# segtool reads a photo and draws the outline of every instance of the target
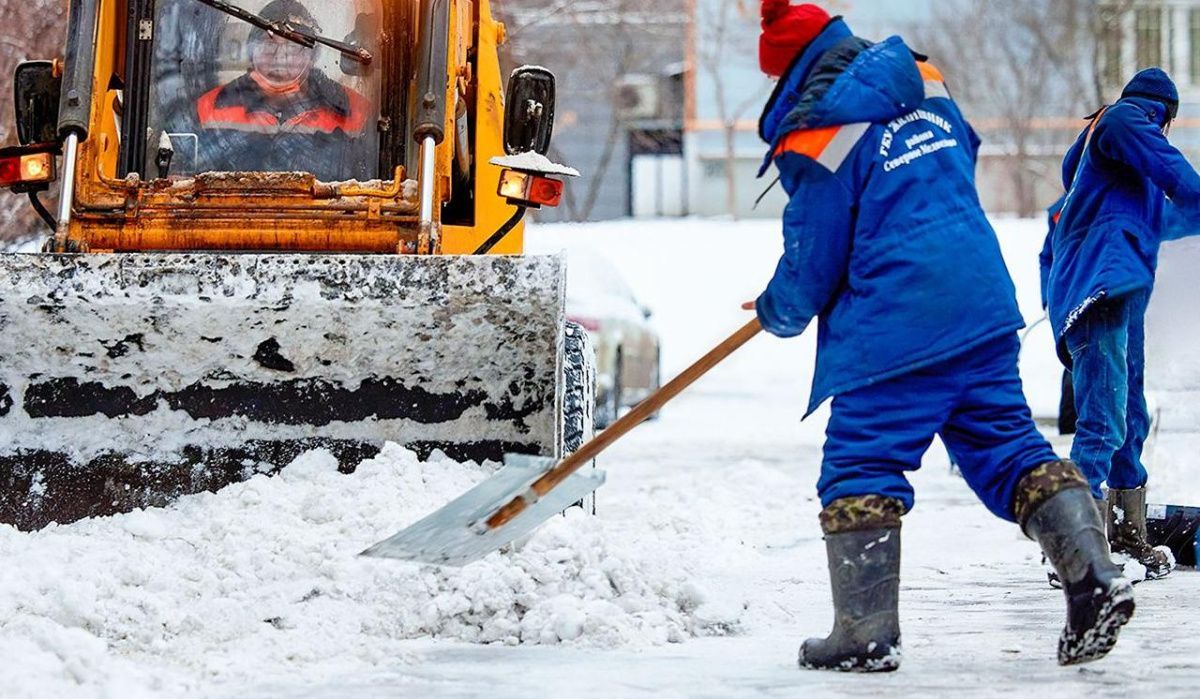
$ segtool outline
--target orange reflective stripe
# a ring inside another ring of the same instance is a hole
[[[255,127],[264,126],[275,126],[279,122],[271,115],[259,112],[252,113],[247,111],[244,106],[217,107],[216,103],[222,88],[218,87],[203,95],[197,102],[197,111],[201,125],[207,128],[220,128],[225,127],[234,128],[251,126]]]
[[[840,126],[796,131],[787,135],[777,148],[775,154],[777,156],[785,152],[796,153],[817,160],[837,135],[841,128]]]
[[[798,131],[788,134],[775,151],[776,157],[784,153],[795,153],[812,159],[832,172],[837,172],[870,128],[872,123],[860,122],[837,126]]]
[[[297,115],[286,122],[286,126],[295,128],[297,133],[331,133],[340,129],[351,135],[364,132],[371,109],[370,100],[347,88],[348,112],[345,116],[325,107],[318,107]],[[216,128],[245,131],[262,132],[264,127],[278,127],[279,123],[275,116],[264,112],[250,112],[244,105],[216,106],[223,87],[218,87],[203,95],[197,102],[198,117],[202,126],[209,129]]]
[[[1087,138],[1085,142],[1085,150],[1090,144],[1093,134],[1100,120],[1106,112],[1108,107],[1104,106],[1097,114],[1090,125],[1088,131]]]
[[[330,109],[322,107],[301,114],[286,122],[290,126],[296,126],[322,133],[331,133],[340,129],[349,134],[356,134],[362,132],[366,124],[370,107],[370,103],[366,98],[351,90],[346,90],[349,112],[345,115],[340,115]]]
[[[951,96],[945,84],[944,77],[938,68],[927,62],[918,61],[917,64],[925,86],[926,99],[941,98],[951,99]]]
[[[944,78],[940,70],[933,65],[927,62],[918,62],[917,64],[922,78],[926,81],[945,82]]]
[[[1084,161],[1088,156],[1088,151],[1090,147],[1094,134],[1099,122],[1106,112],[1109,106],[1105,106],[1098,111],[1092,121],[1087,130],[1082,150],[1072,180],[1071,186],[1067,193],[1063,206],[1060,210],[1065,210],[1066,206],[1070,202],[1081,175]]]

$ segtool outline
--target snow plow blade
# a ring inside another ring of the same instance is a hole
[[[391,440],[427,457],[437,449],[459,461],[500,461],[508,453],[560,456],[566,264],[557,257],[150,254],[24,255],[0,255],[0,522],[28,529],[166,503],[180,495],[209,490],[280,468],[305,451],[323,447],[335,455],[346,472]]]

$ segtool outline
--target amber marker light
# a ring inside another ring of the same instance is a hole
[[[555,207],[559,205],[564,191],[564,183],[560,180],[531,173],[505,169],[501,172],[498,194],[511,202],[534,207],[546,206]]]
[[[56,179],[55,154],[47,149],[38,153],[38,148],[48,148],[53,146],[43,145],[0,149],[0,187],[9,188],[50,183]]]

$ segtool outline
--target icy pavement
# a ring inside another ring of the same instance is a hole
[[[1184,570],[1165,580],[1138,586],[1139,611],[1114,652],[1104,661],[1080,668],[1060,669],[1053,658],[1064,609],[1061,594],[1045,585],[1036,547],[978,505],[935,447],[916,481],[921,502],[905,522],[901,604],[906,654],[902,670],[891,676],[850,676],[800,671],[794,665],[795,650],[806,635],[826,633],[831,620],[823,547],[815,521],[819,506],[811,499],[817,453],[811,430],[794,427],[800,408],[785,401],[764,401],[761,394],[736,397],[726,393],[693,395],[604,459],[611,476],[599,505],[611,546],[642,543],[648,550],[674,541],[690,579],[739,620],[733,637],[691,639],[681,644],[609,648],[468,646],[416,640],[393,666],[346,674],[324,686],[304,688],[299,680],[215,693],[217,697],[473,697],[582,696],[617,697],[781,697],[837,695],[858,696],[1010,696],[1015,692],[1036,696],[1195,696],[1200,670],[1200,638],[1190,630],[1200,618],[1196,573]],[[766,439],[772,431],[790,439]]]
[[[1194,696],[1200,676],[1200,597],[1192,570],[1138,587],[1139,611],[1110,658],[1082,668],[1060,669],[1053,660],[1064,609],[1061,594],[1046,586],[1036,547],[1010,526],[991,517],[948,468],[942,447],[935,445],[917,476],[918,506],[905,522],[901,602],[905,657],[901,671],[891,676],[847,676],[799,671],[795,651],[805,636],[826,634],[832,618],[814,491],[826,413],[800,424],[811,368],[811,337],[790,343],[762,337],[601,459],[610,481],[598,494],[599,516],[558,518],[512,554],[496,555],[467,569],[441,571],[404,563],[356,559],[354,553],[460,493],[484,472],[450,463],[421,465],[394,449],[350,477],[336,475],[324,456],[312,453],[283,475],[184,500],[173,508],[77,524],[31,534],[0,530],[0,697],[462,697],[595,696],[599,697],[918,696],[949,694],[968,696]],[[777,224],[684,221],[553,228],[533,235],[545,244],[589,245],[612,253],[642,299],[656,311],[668,375],[745,321],[736,304],[757,294],[779,246]],[[1027,308],[1029,271],[1036,274],[1037,224],[1022,222],[1002,237]],[[1057,367],[1035,362],[1028,368],[1034,402],[1048,403],[1057,389]],[[691,250],[664,274],[663,261],[682,250]]]

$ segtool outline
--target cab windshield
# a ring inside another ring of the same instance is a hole
[[[319,45],[312,49],[272,34],[194,0],[158,0],[156,14],[148,120],[147,173],[161,172],[160,147],[168,142],[172,151],[169,175],[184,176],[205,172],[308,172],[325,181],[366,180],[377,176],[379,157],[380,70],[378,60],[367,66],[344,57],[338,50]],[[380,42],[380,0],[243,0],[233,3],[270,21],[284,23],[377,52]]]

